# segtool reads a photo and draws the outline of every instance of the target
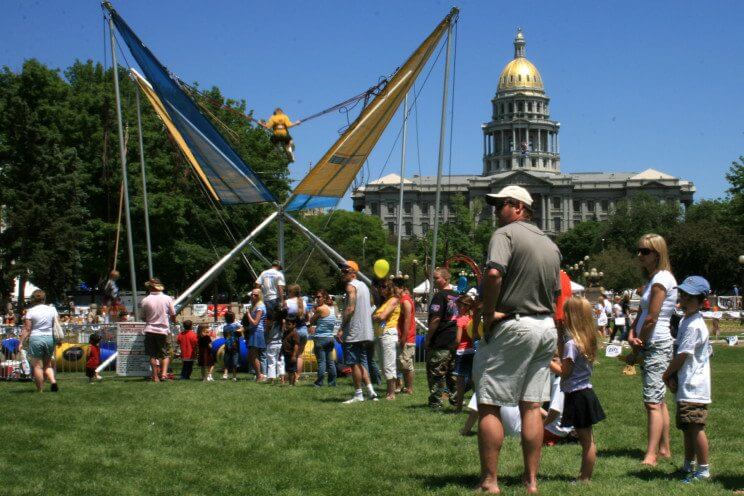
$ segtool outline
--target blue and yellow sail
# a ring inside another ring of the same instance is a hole
[[[177,78],[164,67],[117,13],[109,3],[105,2],[106,7],[116,28],[151,85],[148,99],[155,108],[211,195],[224,204],[254,203],[276,201],[274,196],[251,169],[239,156],[216,129],[212,123],[201,113],[193,100],[184,92]],[[152,100],[153,93],[157,99],[157,104]]]
[[[332,207],[346,192],[374,147],[442,37],[457,18],[458,9],[454,8],[450,12],[393,76],[387,85],[367,106],[336,142],[298,185],[285,206],[285,210]]]

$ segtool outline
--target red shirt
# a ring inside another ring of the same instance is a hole
[[[195,360],[198,343],[198,339],[196,334],[192,329],[187,331],[184,331],[178,334],[177,341],[181,350],[181,354],[182,360]]]
[[[457,317],[457,325],[460,330],[461,328],[461,338],[459,343],[457,347],[457,351],[460,352],[467,350],[472,350],[473,346],[473,340],[467,331],[467,327],[470,323],[472,321],[472,317],[469,315],[462,315]]]
[[[86,368],[95,368],[99,366],[101,362],[100,359],[100,350],[98,346],[90,344],[92,345],[89,345],[88,358],[86,362]]]
[[[401,296],[401,308],[403,304],[403,303],[407,301],[409,302],[411,311],[410,326],[407,337],[406,344],[415,344],[416,336],[415,306],[413,300],[409,294],[405,293]],[[401,309],[401,315],[398,320],[397,328],[398,328],[399,335],[403,335],[405,320],[403,313],[402,308]]]

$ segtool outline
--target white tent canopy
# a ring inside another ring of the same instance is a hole
[[[428,294],[429,290],[429,282],[428,280],[424,280],[424,281],[413,289],[413,291],[414,295],[427,294]]]
[[[25,299],[29,298],[32,292],[38,289],[40,289],[31,282],[27,280],[24,289],[24,297]],[[18,297],[20,289],[20,277],[16,277],[14,281],[13,291],[11,296],[13,300],[18,300]]]
[[[579,293],[585,291],[585,287],[573,281],[571,281],[571,288],[572,294]]]

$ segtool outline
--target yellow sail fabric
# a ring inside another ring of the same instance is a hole
[[[320,203],[312,201],[318,197],[342,197],[345,193],[374,147],[442,37],[457,15],[458,10],[454,8],[434,30],[394,75],[388,84],[366,108],[295,189],[287,209],[292,210],[306,208]]]
[[[204,172],[180,133],[166,111],[160,99],[154,91],[151,85],[134,69],[130,69],[130,73],[142,92],[147,98],[153,108],[165,125],[169,133],[197,174],[209,192],[215,200],[220,201],[219,197],[207,178]]]

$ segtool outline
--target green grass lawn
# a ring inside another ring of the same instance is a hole
[[[457,435],[466,415],[430,412],[426,406],[425,374],[418,373],[416,395],[395,400],[341,405],[353,393],[348,379],[341,380],[338,388],[314,389],[307,379],[295,388],[256,384],[250,381],[203,383],[199,381],[153,384],[137,379],[116,379],[108,372],[105,382],[89,385],[82,374],[67,373],[60,376],[61,393],[36,394],[31,383],[0,383],[2,418],[0,425],[0,494],[108,495],[309,494],[469,494],[479,471],[476,438]],[[641,401],[640,376],[623,378],[618,360],[603,359],[595,369],[594,384],[608,417],[595,430],[599,454],[593,483],[576,487],[568,482],[578,473],[580,450],[578,444],[544,448],[540,476],[542,494],[730,494],[733,489],[744,489],[744,437],[742,433],[744,400],[741,378],[744,349],[717,346],[713,361],[714,398],[708,431],[710,440],[713,481],[690,487],[680,484],[672,474],[681,463],[681,434],[673,429],[674,462],[663,462],[653,470],[639,466],[645,444],[645,415]],[[500,469],[502,490],[507,494],[524,494],[519,481],[522,464],[518,439],[507,439],[503,447]]]

